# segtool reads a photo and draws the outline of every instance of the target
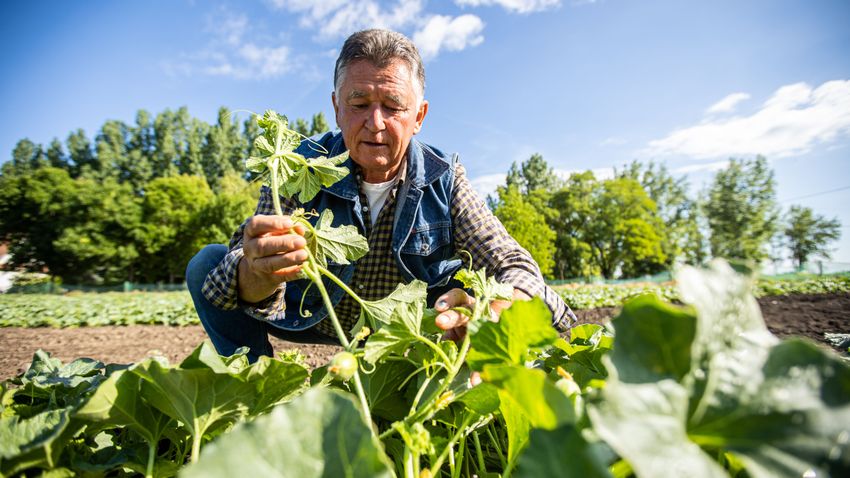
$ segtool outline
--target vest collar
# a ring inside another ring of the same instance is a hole
[[[406,181],[413,187],[420,189],[437,180],[448,168],[449,164],[432,151],[428,146],[412,138],[407,150],[407,162]],[[341,180],[329,187],[323,189],[330,193],[343,199],[352,200],[358,197],[358,185],[354,174],[349,174]],[[331,157],[340,154],[346,150],[341,133],[331,140],[329,151]],[[350,157],[340,165],[347,167],[351,173],[355,165]]]

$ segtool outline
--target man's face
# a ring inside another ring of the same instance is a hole
[[[367,182],[382,182],[390,180],[397,174],[411,139],[420,129],[428,108],[427,101],[418,104],[418,97],[411,71],[405,62],[398,60],[391,63],[386,68],[379,68],[364,60],[359,60],[347,65],[339,90],[339,97],[334,93],[332,97],[335,111],[336,121],[342,132],[345,143],[354,162],[360,166]]]

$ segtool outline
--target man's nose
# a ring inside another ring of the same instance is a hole
[[[380,105],[375,105],[370,108],[366,123],[367,128],[371,131],[374,132],[382,131],[385,127],[383,116]]]

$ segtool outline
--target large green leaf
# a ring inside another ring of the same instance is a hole
[[[361,304],[360,311],[360,316],[358,321],[351,331],[352,336],[358,332],[363,325],[368,325],[373,331],[377,331],[385,324],[390,322],[390,318],[394,310],[401,304],[416,302],[425,300],[427,296],[427,284],[419,280],[415,280],[407,284],[399,284],[393,292],[388,296],[382,299],[373,301],[365,301]]]
[[[253,385],[228,374],[220,374],[208,368],[184,369],[164,367],[154,360],[137,365],[132,371],[143,379],[141,387],[141,394],[144,400],[165,414],[181,423],[192,436],[196,444],[196,454],[202,438],[207,431],[229,424],[246,415],[250,408],[253,397]]]
[[[666,378],[680,380],[691,370],[691,346],[696,333],[696,317],[693,313],[662,302],[655,296],[648,294],[636,298],[628,302],[614,322],[616,332],[613,349],[609,356],[614,363],[620,381],[631,383],[653,382]]]
[[[97,422],[98,427],[127,427],[133,430],[143,437],[149,444],[156,444],[167,427],[173,424],[172,420],[161,412],[144,401],[141,394],[141,377],[129,370],[115,372],[105,381],[98,388],[85,404],[74,413],[76,417],[92,422]]]
[[[738,403],[727,403],[725,408],[714,413],[711,420],[691,421],[688,431],[694,441],[720,447],[733,452],[744,462],[749,473],[755,477],[784,476],[801,476],[810,469],[818,476],[847,476],[850,472],[850,367],[838,356],[813,344],[800,340],[789,340],[772,348],[759,375],[751,377],[750,383],[738,385]]]
[[[363,386],[368,401],[371,414],[392,421],[402,420],[409,411],[410,403],[405,397],[405,393],[401,386],[416,369],[412,363],[405,361],[384,362],[370,374],[362,374]]]
[[[347,264],[364,256],[368,251],[368,244],[367,239],[360,235],[356,227],[352,225],[332,226],[333,214],[330,208],[322,211],[315,227],[315,233],[313,237],[308,237],[308,240],[314,239],[311,252],[318,263],[324,266],[329,260],[341,264]]]
[[[334,158],[321,157],[306,159],[309,166],[300,165],[283,185],[284,194],[289,197],[294,197],[297,193],[299,201],[303,203],[312,200],[320,190],[322,186],[329,187],[349,174],[348,168],[337,165],[347,159],[348,153],[346,152]]]
[[[467,364],[474,370],[480,370],[487,364],[524,364],[529,351],[535,348],[541,348],[554,342],[559,337],[551,324],[551,312],[541,299],[535,298],[530,301],[517,301],[509,308],[503,311],[498,322],[485,322],[471,338],[471,347],[467,357]]]
[[[77,359],[65,365],[58,359],[50,357],[48,353],[39,349],[34,355],[30,367],[18,378],[11,381],[21,386],[15,393],[15,400],[25,406],[15,406],[18,414],[26,417],[31,416],[48,408],[54,408],[75,405],[92,391],[104,378],[103,374],[104,366],[101,362],[86,358]]]
[[[604,457],[599,448],[593,446],[587,442],[577,429],[570,425],[565,425],[552,430],[544,430],[536,429],[531,431],[528,446],[519,459],[519,464],[514,476],[521,478],[574,478],[597,477],[601,478],[612,477],[606,465]]]
[[[303,366],[293,362],[286,362],[261,355],[255,363],[239,374],[254,389],[251,397],[249,415],[254,416],[264,413],[276,405],[290,400],[302,391],[305,386],[309,371]]]
[[[424,301],[416,301],[409,304],[402,303],[398,304],[388,323],[377,332],[369,337],[364,348],[364,358],[367,362],[375,363],[389,353],[402,354],[421,337],[421,324],[424,308]]]
[[[542,370],[534,369],[529,369],[519,365],[486,365],[481,375],[482,379],[500,389],[500,400],[510,399],[523,411],[532,427],[552,429],[562,424],[575,422],[575,409],[568,397],[556,387],[553,382],[549,381]]]
[[[50,468],[54,467],[65,444],[79,426],[69,426],[71,407],[66,408],[47,410],[24,420],[20,416],[0,417],[0,475],[9,476],[32,467]]]
[[[631,464],[636,476],[640,478],[657,477],[726,477],[726,473],[687,436],[686,421],[688,398],[686,390],[673,380],[663,380],[656,383],[637,384],[609,383],[603,391],[603,400],[588,405],[587,412],[598,435]]]
[[[850,472],[850,431],[850,367],[831,352],[797,339],[779,344],[766,330],[749,291],[750,279],[735,275],[730,267],[716,262],[709,271],[688,270],[682,283],[684,296],[694,305],[698,318],[691,350],[691,370],[682,376],[686,345],[679,337],[651,332],[665,329],[690,336],[690,329],[674,322],[681,311],[647,302],[638,318],[625,320],[629,331],[639,321],[641,330],[648,330],[636,341],[632,332],[621,339],[620,317],[614,321],[617,336],[611,363],[611,378],[599,397],[587,407],[595,431],[618,453],[629,461],[638,477],[678,476],[690,469],[691,476],[722,476],[722,469],[710,458],[726,452],[754,478],[809,475],[842,476]],[[679,345],[661,354],[671,341]],[[625,383],[624,379],[645,383]]]
[[[531,426],[526,414],[521,407],[508,393],[503,390],[499,390],[500,405],[499,406],[499,412],[504,420],[508,438],[508,445],[507,456],[509,465],[515,464],[520,454],[528,443]]]
[[[289,403],[277,407],[268,414],[251,422],[243,423],[207,447],[198,463],[184,470],[182,477],[217,477],[250,476],[307,478],[318,477],[393,477],[389,462],[358,408],[349,396],[324,388],[311,390]]]
[[[570,333],[570,342],[560,338],[553,343],[554,347],[564,353],[554,353],[545,360],[546,367],[553,369],[559,366],[572,375],[574,381],[583,389],[591,384],[595,380],[600,381],[607,378],[607,370],[601,359],[612,349],[614,338],[602,326],[595,324],[584,324],[571,328]]]

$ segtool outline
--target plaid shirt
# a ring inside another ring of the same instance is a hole
[[[537,265],[528,252],[513,239],[473,189],[466,176],[464,167],[459,162],[456,166],[451,209],[454,249],[470,251],[473,269],[486,268],[487,273],[532,297],[541,297],[552,312],[554,326],[560,331],[566,330],[577,318],[556,292],[546,285]],[[358,260],[352,283],[356,284],[355,291],[363,299],[374,300],[386,297],[404,280],[391,253],[392,229],[398,187],[405,179],[403,174],[379,214],[375,226],[371,226],[368,212],[364,213],[369,249],[367,255]],[[242,241],[246,222],[239,227],[231,239],[228,253],[219,265],[210,272],[202,289],[204,294],[212,304],[222,309],[241,307],[254,318],[265,319],[284,312],[286,305],[284,298],[285,283],[280,285],[277,291],[264,301],[254,304],[245,303],[238,299],[237,278],[238,264],[242,257]],[[349,330],[359,317],[359,305],[347,296],[334,308],[344,330]],[[263,186],[255,215],[274,215],[271,190]],[[300,206],[296,200],[281,198],[283,212],[286,216]],[[316,325],[317,330],[331,336],[336,336],[330,321],[323,321]]]

